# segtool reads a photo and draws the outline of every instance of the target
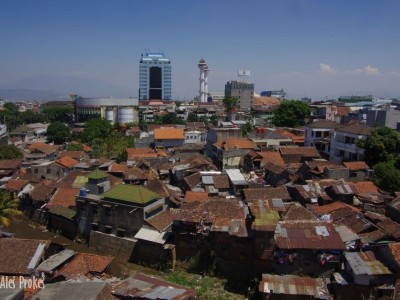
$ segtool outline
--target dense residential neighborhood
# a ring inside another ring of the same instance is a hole
[[[400,118],[393,129],[368,125],[368,117],[399,110],[394,101],[391,107],[374,103],[361,107],[356,103],[352,106],[339,101],[307,104],[293,101],[310,109],[307,118],[299,119],[297,127],[275,126],[281,103],[292,102],[274,97],[259,97],[251,108],[228,107],[226,101],[179,103],[164,100],[136,101],[134,118],[125,123],[113,121],[100,109],[82,123],[85,101],[76,102],[33,104],[38,122],[18,124],[9,113],[22,114],[21,108],[29,103],[4,103],[2,111],[6,121],[1,138],[0,190],[0,275],[29,280],[33,275],[44,281],[45,289],[26,287],[0,289],[0,296],[15,299],[53,299],[59,295],[92,299],[218,299],[239,294],[251,299],[349,299],[398,298],[400,289],[400,197],[399,178],[392,178],[392,185],[382,184],[374,166],[393,163],[395,171],[399,160],[400,142]],[[70,241],[68,245],[58,243],[51,239],[26,239],[8,231],[7,225],[18,220],[31,223]],[[194,284],[190,284],[178,276],[219,279],[238,288],[229,295],[212,297]],[[43,111],[56,109],[66,121],[46,120]],[[132,266],[124,276],[117,273],[111,266],[116,263]],[[268,105],[269,118],[258,115],[263,105]],[[378,154],[370,139],[378,139],[382,143]],[[150,275],[138,270],[155,270]],[[75,244],[86,251],[73,250]],[[94,97],[89,104],[93,110]]]

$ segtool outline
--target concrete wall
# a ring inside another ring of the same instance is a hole
[[[106,234],[96,231],[92,230],[90,234],[89,247],[92,250],[109,255],[111,255],[123,260],[129,261],[132,259],[132,255],[137,241],[135,239],[121,238],[114,235]]]

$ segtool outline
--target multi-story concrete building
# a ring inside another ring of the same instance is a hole
[[[164,53],[155,53],[145,52],[141,57],[139,65],[139,100],[149,100],[154,99],[171,100],[172,96],[172,86],[171,63],[169,59],[165,57]]]
[[[335,129],[335,131],[331,137],[331,143],[330,160],[335,162],[340,163],[344,161],[360,161],[364,160],[364,149],[358,147],[356,143],[360,139],[365,139],[371,134],[372,128],[366,124],[360,123],[352,123]]]
[[[376,126],[376,125],[384,127],[385,126],[390,128],[395,129],[400,131],[400,110],[396,110],[392,108],[388,107],[385,107],[385,109],[379,110],[368,110],[367,112],[366,121],[369,126]]]
[[[254,84],[252,83],[243,82],[235,81],[231,81],[226,83],[225,88],[225,97],[237,97],[238,99],[238,104],[240,108],[249,109],[251,108],[254,94]]]
[[[304,145],[309,147],[310,146],[315,146],[319,151],[322,155],[329,158],[331,149],[331,138],[334,133],[335,129],[341,127],[341,125],[332,121],[326,120],[320,120],[309,124],[305,126],[305,136]]]

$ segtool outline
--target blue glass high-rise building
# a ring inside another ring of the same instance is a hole
[[[139,65],[139,100],[149,100],[154,99],[171,100],[172,96],[172,86],[171,63],[169,59],[165,57],[164,53],[155,53],[145,52],[141,57]]]

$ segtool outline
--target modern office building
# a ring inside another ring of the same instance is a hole
[[[235,81],[231,81],[226,83],[225,88],[225,97],[237,97],[238,99],[238,104],[240,108],[245,109],[250,109],[252,105],[252,102],[254,94],[254,84],[252,83]]]
[[[287,96],[286,92],[282,89],[280,90],[276,90],[262,91],[260,94],[260,96],[269,97],[275,97],[281,99],[286,99],[287,97]]]
[[[172,86],[171,63],[169,59],[165,57],[164,53],[155,53],[145,52],[141,57],[139,65],[139,100],[147,100],[156,99],[167,100],[171,100],[172,96]]]

